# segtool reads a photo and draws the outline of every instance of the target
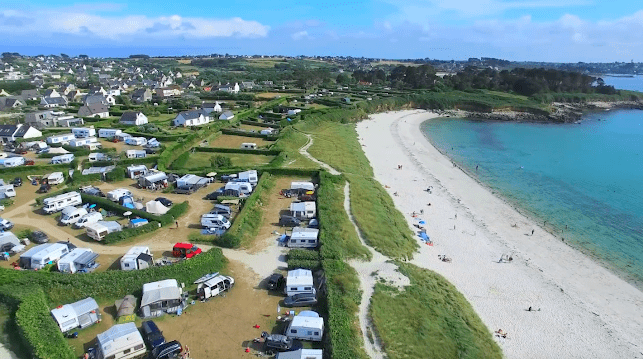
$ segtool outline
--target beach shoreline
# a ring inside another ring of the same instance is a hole
[[[510,335],[506,338],[497,338],[507,358],[533,358],[564,357],[595,358],[616,357],[643,358],[643,345],[640,335],[643,324],[643,293],[582,253],[547,232],[509,203],[496,195],[459,167],[454,167],[450,159],[436,149],[419,129],[422,122],[439,116],[431,112],[413,110],[378,114],[356,125],[358,135],[378,181],[389,191],[398,209],[404,214],[412,228],[416,221],[410,213],[422,211],[433,246],[422,245],[412,263],[442,274],[467,298],[491,332],[501,328]],[[497,263],[502,254],[511,255],[513,259],[511,263]],[[449,263],[439,261],[437,255],[446,255],[453,260]],[[423,190],[433,185],[432,194]]]

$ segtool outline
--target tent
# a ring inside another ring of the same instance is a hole
[[[163,215],[167,213],[169,209],[162,204],[161,202],[152,200],[154,201],[151,201],[147,202],[145,207],[147,212],[150,213],[157,215]]]
[[[51,147],[49,151],[50,154],[65,154],[69,153],[69,151],[61,147]]]
[[[122,299],[115,301],[115,305],[118,318],[131,315],[135,313],[136,307],[136,298],[132,295],[127,295]]]

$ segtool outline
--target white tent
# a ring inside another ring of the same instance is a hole
[[[150,213],[157,215],[163,215],[167,213],[169,209],[162,204],[161,202],[152,200],[152,201],[147,202],[145,206],[147,212]]]
[[[51,147],[49,151],[50,154],[66,154],[70,152],[61,147]]]

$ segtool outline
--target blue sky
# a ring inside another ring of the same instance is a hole
[[[342,55],[390,58],[429,58],[449,60],[483,56],[519,60],[577,62],[643,61],[643,3],[634,1],[576,0],[334,0],[228,1],[141,1],[123,2],[50,0],[46,1],[28,1],[0,0],[0,30],[5,35],[0,40],[2,51],[14,51],[30,55],[66,53],[70,55],[86,54],[92,56],[126,56],[136,53],[155,55],[185,55],[219,53],[241,54]]]

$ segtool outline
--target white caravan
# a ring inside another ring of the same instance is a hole
[[[54,213],[60,211],[64,208],[68,206],[74,206],[82,204],[82,200],[81,195],[77,192],[70,192],[44,199],[43,202],[43,210],[48,214]]]
[[[288,275],[286,279],[286,285],[284,291],[287,296],[290,296],[301,293],[311,293],[316,294],[316,289],[314,288],[312,271],[305,269],[296,269],[294,270],[288,271]]]
[[[101,213],[96,211],[97,212],[94,212],[88,213],[82,216],[74,225],[75,228],[84,228],[87,224],[94,223],[98,222],[103,220],[103,217]]]
[[[208,213],[201,216],[201,225],[205,228],[211,228],[228,229],[232,225],[227,218],[222,215],[218,214],[212,214]]]
[[[147,351],[145,344],[141,335],[134,322],[114,325],[106,331],[97,335],[97,359],[128,359],[142,357]]]
[[[136,246],[131,248],[130,248],[128,252],[121,258],[120,262],[121,270],[129,271],[130,270],[139,270],[147,268],[151,265],[153,257],[150,251],[149,247],[141,246]]]

